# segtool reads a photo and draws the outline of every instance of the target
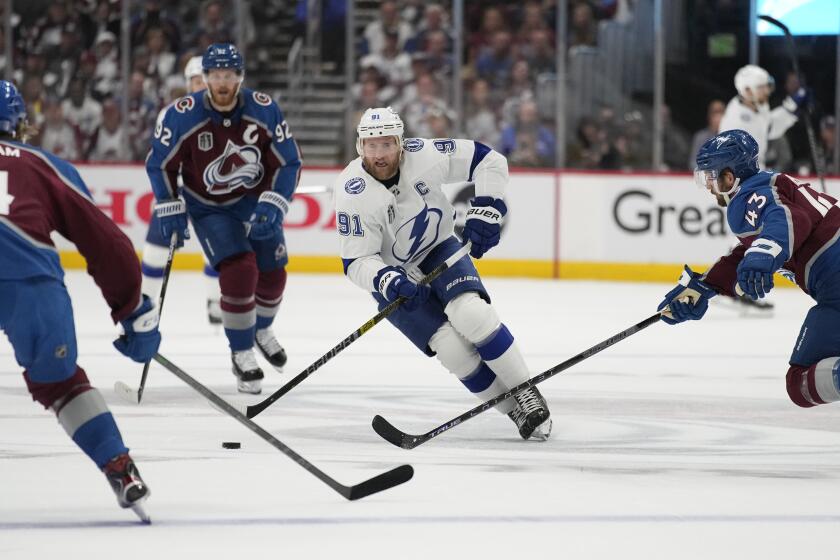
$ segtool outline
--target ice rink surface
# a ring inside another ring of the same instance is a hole
[[[210,407],[198,394],[154,363],[142,406],[123,403],[112,392],[117,379],[136,387],[142,370],[110,347],[116,332],[96,285],[81,271],[66,278],[74,303],[82,366],[109,403],[153,496],[146,504],[154,524],[142,527],[131,512],[119,509],[103,476],[74,446],[52,415],[31,401],[5,337],[0,342],[0,559],[47,558],[227,559],[231,558],[440,559],[782,559],[831,556],[840,526],[840,404],[802,411],[787,400],[784,383],[788,357],[811,299],[794,289],[775,290],[775,319],[741,319],[731,307],[714,302],[705,320],[676,327],[656,324],[540,385],[553,411],[554,431],[550,442],[522,442],[510,420],[492,410],[413,450],[396,449],[373,433],[369,423],[377,412],[405,431],[423,433],[478,403],[436,360],[423,357],[387,323],[376,327],[254,420],[343,484],[354,484],[405,462],[417,470],[408,484],[350,503],[233,420]],[[534,372],[541,372],[651,315],[668,285],[493,279],[485,280],[503,319],[517,338]],[[343,277],[292,274],[275,328],[290,357],[284,375],[267,371],[264,395],[289,380],[376,313],[372,300]],[[163,313],[161,353],[227,399],[241,404],[259,400],[236,395],[224,333],[205,322],[203,280],[195,273],[175,273]],[[242,441],[242,450],[222,450],[221,441]]]

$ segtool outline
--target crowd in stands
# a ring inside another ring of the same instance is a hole
[[[132,3],[130,26],[131,63],[128,87],[123,91],[120,54],[121,36],[121,3],[114,0],[54,0],[47,2],[34,1],[32,6],[15,5],[13,48],[15,64],[13,78],[20,88],[27,105],[30,122],[38,133],[29,141],[67,159],[106,162],[144,160],[158,112],[170,102],[186,93],[182,69],[190,57],[201,53],[211,42],[233,40],[233,31],[230,6],[225,0],[206,0],[202,2],[180,2],[173,0],[138,0]],[[122,115],[123,96],[127,96],[128,114]]]

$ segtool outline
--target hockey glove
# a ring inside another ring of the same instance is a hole
[[[172,199],[159,202],[155,206],[155,213],[159,220],[161,234],[165,240],[170,240],[173,233],[177,234],[176,248],[182,247],[185,239],[190,239],[186,210],[186,205],[182,199]]]
[[[507,212],[507,208],[503,200],[486,196],[472,198],[466,216],[466,221],[463,233],[464,240],[473,242],[470,253],[473,258],[480,258],[490,249],[496,246],[500,242],[501,222]]]
[[[406,275],[404,270],[399,267],[387,266],[379,271],[374,280],[374,288],[390,303],[401,297],[406,299],[400,307],[408,312],[414,311],[427,301],[432,289],[427,285],[418,285],[411,281]]]
[[[782,103],[784,108],[791,113],[796,114],[799,109],[803,107],[808,100],[808,94],[806,88],[800,87],[797,91],[785,98]]]
[[[264,240],[269,239],[278,234],[284,217],[288,209],[289,205],[288,201],[281,195],[272,191],[266,191],[260,195],[258,203],[251,216],[249,222],[250,226],[249,237],[254,240]]]
[[[689,320],[700,320],[707,310],[709,299],[717,294],[713,288],[700,280],[701,274],[694,272],[686,265],[677,286],[668,292],[656,311],[661,311],[667,307],[668,309],[662,313],[662,320],[671,325],[680,323]]]
[[[143,295],[141,305],[129,316],[120,322],[124,330],[123,335],[113,342],[116,349],[126,356],[137,362],[144,363],[149,362],[157,352],[161,341],[161,336],[158,329],[159,316],[156,306],[147,295]]]
[[[748,296],[754,300],[764,297],[774,287],[773,274],[777,268],[774,248],[771,244],[767,244],[761,239],[757,239],[747,251],[736,270],[738,287]]]

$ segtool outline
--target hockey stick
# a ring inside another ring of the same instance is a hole
[[[237,409],[175,365],[159,353],[153,359],[207,399],[213,405],[236,420],[255,434],[286,455],[302,467],[348,500],[356,500],[394,487],[411,479],[414,471],[410,465],[402,465],[355,485],[345,486],[326,474],[264,429],[246,417]]]
[[[144,366],[139,387],[136,391],[122,381],[117,381],[113,387],[118,396],[129,402],[136,404],[140,404],[148,375],[151,361],[147,361]],[[163,305],[170,276],[177,240],[177,234],[173,232],[170,241],[168,257],[165,267],[158,303],[158,311],[159,321],[162,314]]]
[[[384,308],[372,318],[318,359],[302,372],[261,402],[247,407],[244,414],[249,418],[253,418],[279,399],[343,350],[392,313],[406,300],[400,297]],[[420,284],[428,284],[470,252],[471,243],[467,242],[463,247],[434,269],[420,281]]]
[[[636,333],[659,321],[662,313],[658,312],[646,319],[567,360],[499,395],[483,403],[424,434],[414,435],[406,433],[396,428],[380,415],[375,415],[371,425],[378,435],[394,445],[406,449],[412,449],[487,410],[518,393],[542,382]]]
[[[813,108],[810,98],[805,107],[805,116],[804,120],[811,154],[820,183],[822,192],[827,193],[824,176],[823,162],[822,153],[818,144],[817,144],[812,122]],[[763,20],[777,27],[784,33],[792,63],[793,69],[797,76],[801,87],[804,87],[804,82],[799,68],[794,39],[788,27],[780,21],[768,15],[758,15],[759,19]]]

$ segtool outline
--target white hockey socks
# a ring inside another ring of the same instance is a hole
[[[445,311],[454,329],[475,346],[481,359],[493,370],[507,387],[511,388],[530,379],[530,373],[526,363],[511,333],[501,322],[493,307],[482,299],[474,292],[468,292],[457,297],[448,304]]]
[[[429,345],[441,363],[461,381],[467,389],[483,402],[507,391],[507,388],[490,368],[483,362],[472,344],[465,339],[447,322],[442,325],[431,338]],[[508,399],[495,406],[498,410],[506,414],[512,410],[514,405],[512,399]]]
[[[147,243],[143,246],[141,267],[142,277],[141,292],[149,296],[153,301],[157,302],[162,284],[164,272],[169,253],[169,248]]]

